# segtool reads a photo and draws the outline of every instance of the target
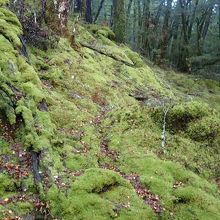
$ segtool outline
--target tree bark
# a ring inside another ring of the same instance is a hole
[[[218,14],[219,17],[218,18],[219,32],[219,40],[220,38],[220,0],[219,0],[218,7],[219,7],[218,10],[219,16]]]
[[[125,9],[124,0],[119,0],[121,1],[115,0],[113,0],[113,30],[115,33],[116,37],[116,41],[120,42],[121,43],[125,42],[126,24],[126,20]]]
[[[193,9],[192,16],[191,17],[190,24],[188,30],[188,38],[190,39],[191,38],[192,30],[195,20],[195,18],[198,6],[199,0],[196,0],[195,5]]]
[[[160,60],[164,60],[166,58],[167,52],[168,43],[169,39],[170,27],[170,21],[172,6],[172,0],[167,0],[166,3],[165,15],[164,20],[161,37],[163,38],[161,38],[160,51]]]
[[[94,22],[95,24],[97,20],[103,7],[103,5],[105,1],[106,0],[101,0],[99,7],[94,20]]]
[[[86,0],[86,12],[85,21],[88,23],[92,23],[93,22],[92,15],[92,11],[91,0]]]

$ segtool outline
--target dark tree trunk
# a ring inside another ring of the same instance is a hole
[[[104,1],[106,0],[101,0],[98,10],[95,17],[94,22],[94,24],[97,20],[103,7]]]
[[[219,6],[218,4],[219,10],[218,11],[219,15],[217,16],[219,16],[218,20],[219,30],[219,40],[220,38],[220,0],[219,0],[219,4],[218,2]]]
[[[77,12],[81,12],[82,10],[82,0],[76,0],[74,3],[74,11]]]
[[[150,0],[146,0],[144,1],[143,14],[141,30],[141,32],[142,38],[141,36],[142,41],[141,43],[141,47],[144,49],[142,53],[145,55],[149,56],[150,52],[150,47],[149,36],[149,32],[150,16]]]
[[[155,17],[154,18],[154,22],[155,26],[154,30],[158,30],[157,29],[160,19],[162,10],[165,0],[162,0],[159,6]]]
[[[190,24],[188,30],[188,38],[190,39],[191,38],[192,30],[195,20],[197,10],[198,6],[199,0],[196,0],[195,5],[193,8],[192,17],[191,15]]]
[[[85,21],[88,23],[92,23],[92,13],[91,0],[86,0],[86,10]]]
[[[179,0],[179,4],[181,11],[181,21],[182,25],[181,32],[179,47],[179,53],[178,62],[177,66],[179,70],[186,72],[188,72],[189,66],[188,67],[189,51],[189,46],[188,31],[188,23],[189,23],[188,19],[188,15],[187,11],[188,5],[190,2],[190,1]]]
[[[168,45],[170,29],[170,21],[172,6],[172,0],[167,0],[166,3],[165,15],[164,20],[162,31],[162,35],[160,47],[160,60],[164,60],[166,58]]]
[[[46,23],[46,2],[48,1],[44,0],[41,0],[42,14],[42,18],[45,23]]]

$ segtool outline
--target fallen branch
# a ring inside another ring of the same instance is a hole
[[[164,114],[163,123],[163,129],[161,137],[161,149],[164,154],[166,151],[166,145],[165,147],[166,143],[166,122],[167,114],[169,110],[170,107],[169,106],[167,107],[164,106],[163,110]]]
[[[134,63],[133,65],[132,61],[130,62],[127,61],[119,58],[115,56],[114,55],[109,53],[105,51],[100,48],[98,48],[92,45],[88,44],[84,42],[80,42],[81,46],[84,47],[88,48],[97,52],[101,54],[109,57],[117,61],[129,66],[134,67]]]

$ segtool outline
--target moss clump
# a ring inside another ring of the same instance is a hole
[[[153,212],[147,207],[143,203],[137,196],[134,192],[131,185],[125,180],[117,174],[111,171],[100,169],[87,169],[85,173],[74,182],[70,190],[68,198],[65,198],[63,194],[58,192],[54,187],[50,189],[48,195],[52,205],[52,212],[57,215],[58,213],[64,219],[80,219],[78,218],[87,219],[91,218],[100,219],[109,219],[113,218],[124,219],[139,219],[146,218],[153,219],[155,218]],[[60,200],[62,205],[59,208],[56,204],[57,199]]]
[[[205,141],[209,143],[211,142],[215,142],[216,139],[220,137],[220,119],[216,117],[212,116],[208,116],[210,117],[204,117],[201,119],[194,122],[189,123],[187,130],[191,138],[197,141]]]
[[[202,219],[218,219],[219,214],[219,210],[220,202],[216,201],[214,197],[207,194],[193,187],[186,187],[182,188],[176,189],[174,193],[176,198],[174,211],[175,215],[175,219],[182,219],[180,220],[191,219],[195,218]]]
[[[169,111],[168,120],[169,126],[172,126],[170,127],[177,130],[181,130],[185,129],[189,122],[194,121],[192,120],[200,119],[203,117],[210,115],[211,112],[212,114],[212,111],[208,105],[208,104],[201,102],[196,101],[192,101],[192,102],[183,103],[183,104],[176,105]]]
[[[138,158],[136,159],[128,158],[130,162],[123,166],[123,170],[129,169],[129,165],[134,170],[138,170],[139,173],[142,173],[141,178],[142,183],[150,189],[150,191],[156,194],[160,197],[162,205],[166,210],[163,214],[165,219],[170,219],[170,213],[172,213],[174,219],[184,219],[184,215],[181,209],[183,204],[189,208],[193,206],[197,207],[198,212],[194,213],[190,213],[186,214],[192,216],[188,219],[196,218],[206,213],[207,219],[212,219],[213,216],[217,217],[220,203],[218,199],[217,187],[213,185],[204,180],[193,173],[188,171],[182,167],[176,164],[169,161],[161,161],[154,157],[146,156],[142,159]],[[211,209],[215,210],[215,211],[208,213],[203,210],[209,210]]]
[[[14,97],[14,95],[9,87],[4,83],[3,83],[0,87],[0,93],[1,91],[0,98],[0,110],[2,113],[2,115],[5,115],[7,117],[10,124],[15,124],[16,120],[15,112],[13,107],[15,102]],[[4,80],[2,81],[4,82]]]
[[[18,35],[22,33],[21,28],[21,26],[17,18],[13,13],[6,9],[2,8],[0,10],[0,33],[10,42],[11,42],[14,47],[15,48],[19,48],[21,45],[20,39],[19,39]]]
[[[136,53],[130,49],[126,47],[123,48],[123,49],[128,57],[133,62],[136,67],[140,67],[144,66],[144,62],[138,53]]]
[[[0,0],[0,6],[3,6],[9,3],[9,0]]]
[[[15,185],[13,179],[7,175],[3,173],[1,173],[0,176],[0,183],[1,181],[0,188],[0,196],[2,197],[4,197],[8,194],[6,193],[14,192],[15,190]]]
[[[2,140],[1,134],[2,136],[2,132],[0,128],[0,147],[1,145],[0,151],[0,155],[4,154],[11,153],[10,146],[9,148],[9,143],[3,139]]]
[[[105,37],[106,38],[113,40],[115,37],[115,35],[113,31],[107,27],[101,26],[103,27],[101,27],[97,25],[90,25],[86,27],[88,28],[87,29],[94,34],[100,36],[100,35]]]

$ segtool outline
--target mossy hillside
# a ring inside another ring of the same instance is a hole
[[[196,189],[199,183],[202,179],[193,180],[194,178],[190,172],[185,171],[182,178],[183,169],[179,165],[176,170],[176,174],[172,171],[175,164],[171,164],[164,170],[164,174],[162,178],[158,178],[160,174],[154,177],[156,166],[161,167],[167,166],[155,157],[148,162],[144,159],[148,154],[152,154],[160,148],[160,141],[161,129],[150,116],[150,109],[140,107],[137,101],[127,94],[130,92],[134,82],[140,85],[143,80],[135,75],[125,73],[127,77],[123,76],[124,70],[130,69],[130,67],[123,66],[119,68],[119,65],[108,66],[106,70],[102,64],[103,56],[96,54],[94,60],[94,52],[88,49],[82,49],[81,54],[86,53],[86,57],[90,62],[96,64],[95,70],[91,67],[87,69],[84,65],[87,65],[87,61],[82,61],[73,78],[78,82],[75,85],[75,91],[82,91],[82,81],[84,85],[84,97],[75,96],[77,105],[82,110],[82,99],[85,97],[91,99],[89,92],[95,87],[95,97],[98,99],[90,105],[96,106],[96,111],[88,110],[92,119],[102,106],[101,104],[110,105],[110,111],[107,115],[101,127],[102,135],[110,142],[109,147],[113,150],[118,151],[120,155],[120,159],[116,163],[102,155],[98,154],[98,158],[93,152],[98,152],[100,136],[97,137],[96,130],[88,123],[83,126],[91,126],[88,133],[82,138],[86,138],[92,135],[97,141],[95,146],[90,149],[96,149],[90,151],[84,155],[78,155],[71,156],[71,146],[63,147],[64,153],[66,149],[68,157],[67,167],[75,171],[93,166],[98,166],[100,162],[104,164],[106,161],[112,165],[115,165],[127,173],[134,172],[143,173],[142,180],[144,182],[144,174],[149,172],[155,180],[150,184],[145,184],[149,187],[152,187],[153,191],[163,197],[164,204],[168,211],[166,215],[169,216],[174,206],[178,210],[178,207],[182,205],[175,202],[177,199],[173,190],[173,184],[177,181],[187,182],[188,186],[195,185]],[[210,115],[209,111],[200,110],[201,104],[192,104],[188,103],[189,107],[183,107],[185,113],[193,116],[192,119]],[[53,90],[62,89],[59,93],[68,98],[68,89],[72,88],[70,83],[65,82],[65,86],[56,82],[54,86]],[[108,92],[111,88],[107,89],[110,85],[105,83],[107,78],[113,79],[118,81],[116,89],[109,94]],[[63,62],[59,61],[63,66],[65,63],[64,52],[59,56],[59,48],[54,55],[62,57]],[[206,189],[208,182],[203,182],[201,187],[202,193],[206,194]],[[167,190],[167,197],[163,195],[162,185],[168,185]],[[207,193],[215,194],[216,188],[210,184],[209,188],[213,189]],[[105,63],[112,63],[112,60],[107,57],[104,58]],[[181,117],[178,111],[174,111],[176,115],[174,117]],[[132,80],[128,77],[137,77],[139,81]],[[117,71],[117,77],[112,73],[112,69]],[[164,181],[164,176],[168,176],[169,181]],[[65,69],[65,65],[62,73],[69,74]],[[157,81],[156,85],[161,88],[161,83]],[[203,207],[198,208],[200,214],[202,213]],[[181,216],[181,211],[177,211],[175,214]],[[80,112],[77,118],[82,121]],[[173,197],[175,199],[171,202],[166,202]],[[151,172],[145,167],[151,167]],[[56,123],[64,125],[61,121]],[[162,184],[157,188],[158,182]],[[153,78],[155,75],[148,74]],[[89,56],[88,53],[93,54],[93,56]],[[163,92],[169,94],[170,92],[165,91]],[[70,108],[64,104],[65,108]],[[143,164],[139,161],[144,160]],[[99,64],[102,67],[99,70]],[[148,175],[146,179],[151,178]],[[63,44],[61,40],[61,48]],[[71,75],[67,76],[71,79]],[[134,85],[133,89],[137,89]],[[92,159],[95,155],[96,159]],[[192,180],[188,182],[188,178]],[[74,83],[74,80],[69,82]],[[115,99],[118,102],[114,103]],[[128,89],[127,84],[130,85]]]
[[[0,9],[1,30],[0,43],[0,59],[1,63],[0,68],[0,92],[1,127],[4,129],[0,131],[1,139],[10,143],[2,145],[3,142],[1,140],[1,164],[5,173],[2,177],[4,181],[0,181],[7,183],[7,178],[6,173],[9,173],[10,178],[10,183],[14,185],[13,189],[7,186],[11,193],[8,193],[7,189],[2,189],[2,193],[1,198],[6,199],[4,203],[10,200],[13,195],[15,198],[15,205],[10,204],[1,209],[0,218],[8,217],[12,218],[19,215],[27,214],[32,211],[33,207],[32,202],[25,204],[21,202],[16,203],[16,197],[20,195],[20,190],[24,187],[26,187],[28,193],[32,194],[36,192],[36,186],[34,187],[34,182],[33,175],[28,182],[28,173],[17,181],[15,178],[13,169],[20,169],[23,165],[15,152],[15,151],[19,150],[13,147],[21,144],[23,144],[23,151],[32,152],[32,151],[39,152],[43,149],[50,149],[52,137],[54,134],[54,126],[47,112],[41,112],[39,109],[39,103],[43,100],[44,96],[41,82],[33,67],[26,62],[25,58],[20,55],[19,50],[22,46],[19,37],[22,32],[21,26],[16,16],[6,8],[2,7]],[[51,163],[49,164],[47,160],[41,162],[42,170],[45,166],[50,169]],[[9,130],[15,128],[17,128],[16,132],[12,135],[13,132]]]
[[[10,76],[7,70],[7,59],[3,60],[6,64],[2,76],[6,82],[10,83],[25,94],[19,100],[15,100],[16,106],[9,103],[15,93],[6,84],[4,88],[6,95],[2,102],[11,107],[16,117],[22,116],[23,124],[18,130],[15,142],[23,140],[24,148],[41,152],[40,169],[43,179],[39,187],[42,200],[49,205],[49,210],[53,218],[74,219],[110,219],[114,218],[123,219],[151,219],[158,218],[136,193],[131,184],[115,171],[119,170],[128,175],[136,172],[140,177],[142,185],[153,193],[159,196],[161,205],[165,208],[160,218],[167,219],[192,219],[197,218],[218,219],[219,197],[216,186],[203,178],[209,179],[212,167],[207,167],[205,171],[208,175],[204,175],[202,161],[202,157],[194,161],[199,149],[204,142],[204,134],[201,140],[194,132],[198,129],[193,127],[193,122],[201,121],[201,127],[210,115],[216,119],[217,113],[203,104],[207,101],[201,97],[199,107],[194,103],[175,105],[172,110],[172,119],[178,119],[190,115],[190,119],[183,130],[177,130],[170,122],[167,146],[167,154],[163,155],[159,154],[160,150],[163,114],[162,107],[158,105],[159,113],[149,106],[143,106],[133,97],[136,93],[140,93],[146,98],[152,98],[161,100],[172,99],[173,103],[182,102],[185,98],[185,94],[176,88],[165,86],[167,82],[154,69],[146,65],[138,55],[125,46],[119,46],[109,39],[110,35],[102,32],[98,34],[95,31],[95,37],[101,46],[109,52],[106,56],[82,46],[77,52],[71,48],[67,39],[60,39],[58,47],[45,52],[29,46],[30,66],[11,46],[10,55],[17,54],[12,57],[17,76],[16,78]],[[79,35],[79,40],[90,44],[94,36],[83,27]],[[30,176],[19,181],[27,186],[27,193],[35,193],[33,177]],[[129,59],[133,63],[141,61],[141,65],[128,66],[108,56],[117,52],[117,59]],[[208,146],[209,151],[201,151],[208,162],[217,163],[218,159],[212,157],[214,151]],[[21,208],[18,212],[15,207],[9,206],[15,214],[30,212],[31,207],[27,204],[20,205],[15,201]],[[101,149],[103,140],[107,142],[108,153]],[[39,105],[46,102],[47,110],[41,111]],[[4,152],[10,151],[10,144],[4,145]],[[206,134],[209,138],[212,133],[208,128]],[[179,157],[173,158],[179,152],[185,152]],[[11,192],[17,194],[17,188],[13,188]],[[184,164],[184,159],[189,158],[188,164]],[[200,173],[201,177],[188,170]],[[219,92],[217,86],[214,91]],[[114,171],[102,169],[103,167]],[[8,196],[4,190],[3,195]],[[199,109],[204,105],[205,109]],[[157,119],[153,116],[158,114]],[[183,166],[179,165],[178,160]]]

